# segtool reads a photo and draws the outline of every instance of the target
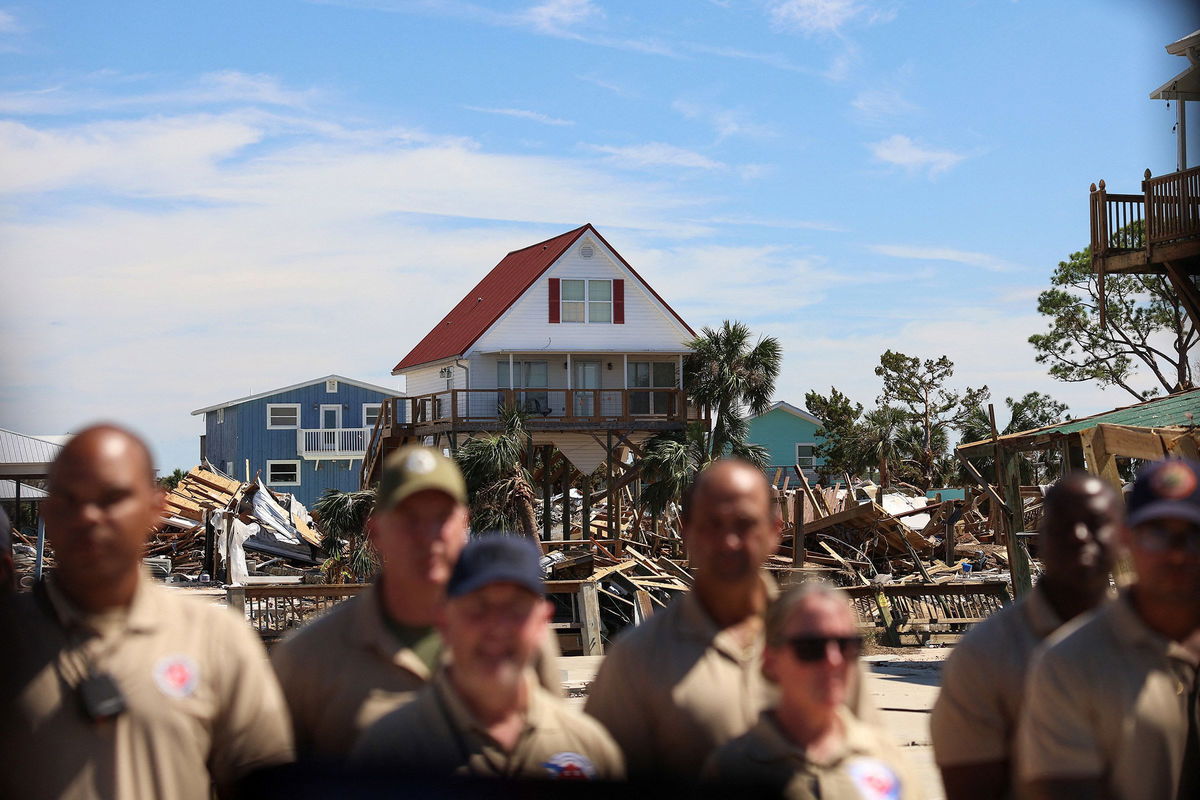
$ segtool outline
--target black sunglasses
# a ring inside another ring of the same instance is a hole
[[[861,649],[863,640],[860,635],[840,637],[806,636],[794,637],[785,641],[798,660],[806,662],[819,662],[825,659],[829,642],[836,644],[842,656],[846,658],[856,657]]]

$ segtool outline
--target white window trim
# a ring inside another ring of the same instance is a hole
[[[614,325],[613,319],[615,315],[615,304],[612,286],[615,280],[611,278],[561,278],[560,282],[559,299],[560,306],[559,315],[560,324],[583,324]],[[604,281],[610,284],[609,300],[598,300],[593,302],[607,302],[610,307],[610,318],[608,322],[590,322],[590,303],[594,301],[590,300],[590,285],[592,281]],[[575,281],[584,281],[584,297],[582,301],[564,299],[561,283],[568,280]],[[584,320],[577,322],[567,321],[563,312],[563,304],[569,302],[575,303],[582,302],[584,306]]]
[[[278,403],[276,404],[267,404],[266,409],[267,430],[294,430],[300,428],[301,414],[301,403]],[[272,410],[276,408],[291,408],[295,409],[296,425],[275,425],[271,423],[272,415]]]
[[[794,447],[795,463],[799,465],[801,457],[799,453],[799,447],[810,447],[815,449],[812,455],[807,457],[811,458],[813,463],[805,469],[813,470],[816,466],[816,459],[817,457],[815,452],[816,442],[795,442]]]
[[[319,410],[319,427],[324,430],[332,430],[324,427],[326,410],[332,410],[336,411],[337,420],[337,424],[334,429],[343,429],[343,408],[342,404],[332,403],[334,404],[321,404]]]
[[[301,486],[301,460],[266,460],[266,484],[272,486]],[[271,472],[272,466],[278,464],[286,464],[295,466],[297,479],[295,482],[271,481]]]
[[[373,427],[373,424],[368,425],[367,420],[367,413],[368,409],[373,408],[376,410],[376,420],[382,412],[382,402],[378,402],[376,403],[366,403],[362,404],[362,413],[361,418],[362,426],[365,428]]]

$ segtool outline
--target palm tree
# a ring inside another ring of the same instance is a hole
[[[1042,393],[1031,392],[1018,399],[1006,398],[1005,402],[1009,410],[1011,420],[997,433],[1001,436],[1047,426],[1070,419],[1067,406]],[[1038,483],[1044,478],[1048,479],[1059,471],[1060,453],[1054,449],[1023,454],[1017,459],[1022,484]],[[978,405],[971,409],[960,430],[963,442],[979,441],[991,438],[991,421],[984,405]],[[991,480],[995,469],[992,457],[977,457],[970,459],[972,463],[986,479]],[[963,469],[962,479],[969,481]]]
[[[726,454],[738,441],[739,421],[744,432],[744,413],[747,409],[753,414],[764,414],[770,406],[782,360],[781,346],[775,337],[762,337],[752,345],[751,331],[744,323],[726,320],[719,329],[703,328],[700,335],[687,344],[691,351],[684,362],[684,384],[691,401],[708,407],[713,410],[714,424],[706,442],[707,459],[712,460]]]
[[[472,527],[476,530],[516,530],[534,540],[541,550],[534,502],[535,496],[532,480],[523,463],[523,455],[528,442],[523,415],[514,408],[506,408],[502,416],[504,430],[470,438],[457,449],[455,457],[466,479],[472,518]]]
[[[878,465],[881,489],[886,489],[893,479],[893,467],[897,465],[902,450],[901,443],[906,437],[907,429],[911,423],[911,417],[902,409],[889,405],[881,405],[864,415],[862,422],[857,427],[857,440],[854,448],[861,453],[861,460]]]
[[[317,528],[322,534],[322,548],[328,557],[323,565],[328,581],[332,583],[368,581],[378,568],[378,560],[366,534],[366,523],[374,507],[376,495],[373,490],[346,492],[330,489],[312,506]]]

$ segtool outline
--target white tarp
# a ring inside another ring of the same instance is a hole
[[[305,543],[293,526],[289,512],[276,502],[260,479],[256,478],[258,490],[252,495],[253,516],[281,542],[294,545],[304,545]]]
[[[261,532],[260,526],[254,523],[246,524],[227,512],[216,512],[216,518],[212,520],[217,535],[215,544],[218,554],[226,563],[228,572],[227,581],[232,584],[244,584],[249,574],[244,546],[247,540]]]
[[[898,493],[885,493],[882,498],[882,506],[886,512],[893,515],[912,510],[926,507],[931,501],[924,497],[911,497]],[[930,521],[930,514],[915,514],[900,518],[898,521],[914,531],[922,531]]]

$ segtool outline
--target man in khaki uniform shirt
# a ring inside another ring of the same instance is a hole
[[[1129,525],[1124,534],[1137,572],[1137,582],[1090,618],[1067,626],[1049,638],[1032,665],[1018,737],[1018,774],[1031,798],[1094,798],[1175,800],[1200,796],[1200,706],[1196,668],[1200,665],[1200,464],[1172,458],[1149,466],[1138,476],[1128,502]]]
[[[380,717],[411,699],[414,692],[429,681],[440,659],[441,639],[433,625],[445,595],[445,586],[466,539],[468,522],[466,485],[456,464],[439,452],[418,445],[399,449],[385,461],[376,507],[368,523],[369,537],[381,560],[381,577],[361,594],[342,603],[280,642],[272,651],[272,660],[288,701],[300,758],[334,761],[346,757],[360,733]],[[552,641],[539,660],[540,676],[545,686],[560,686],[556,663],[557,648]]]
[[[763,674],[781,690],[777,707],[762,712],[756,724],[747,732],[721,746],[709,757],[704,772],[705,780],[728,784],[731,792],[749,789],[792,800],[860,800],[865,797],[917,800],[920,791],[902,755],[879,730],[860,721],[845,707],[850,680],[862,645],[847,594],[822,583],[812,581],[790,590],[773,603],[767,614]]]
[[[1109,484],[1085,473],[1071,473],[1046,493],[1040,526],[1039,553],[1045,572],[1030,594],[977,626],[957,644],[942,671],[942,685],[930,722],[936,761],[941,770],[948,800],[999,800],[1012,794],[1015,760],[1013,752],[1029,663],[1036,647],[1066,621],[1090,610],[1106,599],[1114,550],[1123,520],[1123,501]]]
[[[366,731],[353,753],[357,764],[409,773],[533,779],[621,779],[624,773],[620,752],[601,724],[571,709],[535,682],[528,668],[548,630],[552,608],[545,599],[537,548],[527,539],[504,534],[487,534],[468,543],[455,567],[439,626],[451,656],[431,683],[420,690],[412,702],[387,715]]]
[[[43,507],[47,534],[59,564],[52,578],[29,594],[11,596],[0,612],[0,641],[7,642],[0,671],[0,796],[18,798],[210,798],[213,783],[223,792],[250,770],[291,760],[291,738],[283,698],[260,643],[248,626],[227,611],[155,585],[143,574],[140,561],[146,538],[161,516],[163,495],[153,482],[150,456],[144,444],[123,430],[104,425],[83,431],[64,447],[50,471],[49,495]]]
[[[590,689],[585,711],[603,722],[623,750],[631,778],[662,776],[694,781],[703,762],[716,747],[750,729],[763,709],[774,704],[777,692],[761,675],[764,611],[778,591],[761,567],[778,546],[782,522],[773,511],[771,490],[761,472],[746,462],[722,459],[699,474],[685,501],[683,534],[695,576],[694,588],[638,627],[625,632],[610,649]],[[850,700],[852,710],[865,709],[861,676],[856,669]]]

